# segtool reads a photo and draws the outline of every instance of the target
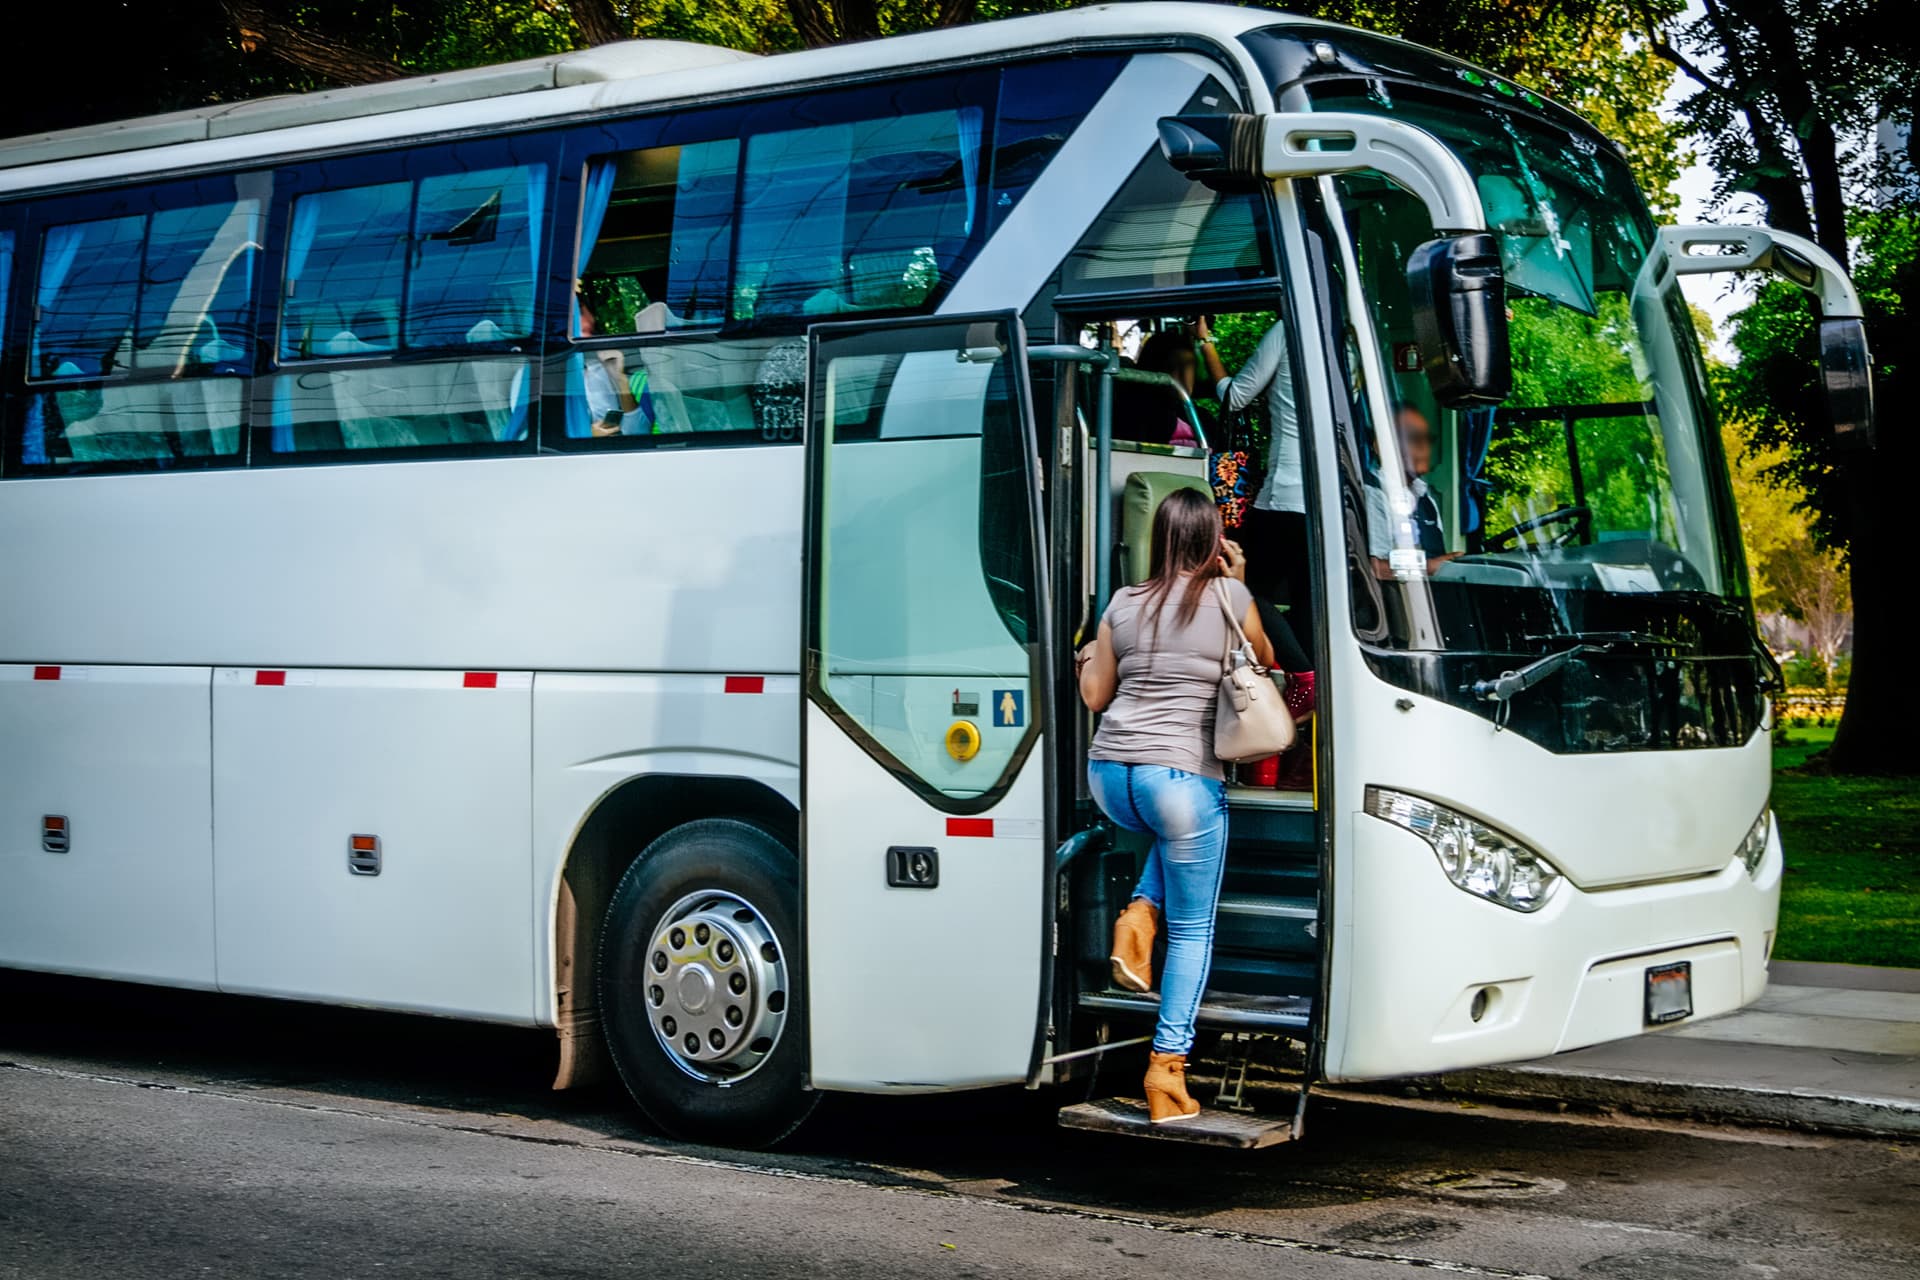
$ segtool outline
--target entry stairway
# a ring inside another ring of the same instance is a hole
[[[1198,1117],[1168,1125],[1150,1126],[1143,1101],[1118,1098],[1098,1099],[1062,1110],[1059,1122],[1066,1126],[1244,1148],[1267,1146],[1297,1136],[1299,1119],[1258,1116],[1237,1107],[1254,1037],[1277,1037],[1304,1043],[1309,1039],[1318,980],[1319,857],[1312,798],[1306,794],[1232,787],[1229,791],[1230,825],[1229,848],[1218,912],[1211,975],[1197,1018],[1200,1029],[1224,1032],[1221,1043],[1224,1106],[1211,1106]],[[1129,1038],[1148,1030],[1158,1013],[1158,993],[1137,993],[1108,985],[1079,995],[1082,1012],[1126,1027]],[[1156,946],[1156,980],[1162,961]],[[1088,944],[1105,945],[1090,934]],[[1124,903],[1125,891],[1112,895]]]

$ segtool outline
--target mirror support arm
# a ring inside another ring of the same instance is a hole
[[[1489,230],[1474,178],[1455,152],[1427,131],[1388,117],[1342,112],[1291,112],[1264,117],[1263,175],[1272,180],[1328,176],[1365,170],[1379,172],[1420,199],[1427,208],[1437,233],[1448,234]]]
[[[1677,274],[1684,275],[1754,270],[1767,270],[1817,296],[1824,318],[1864,318],[1864,313],[1858,293],[1841,265],[1818,244],[1797,235],[1762,226],[1685,225],[1660,228],[1660,238]]]

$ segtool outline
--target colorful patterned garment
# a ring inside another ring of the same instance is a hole
[[[1230,450],[1210,454],[1209,478],[1216,501],[1221,511],[1223,525],[1228,529],[1238,529],[1244,524],[1247,507],[1253,494],[1251,456],[1247,450]]]

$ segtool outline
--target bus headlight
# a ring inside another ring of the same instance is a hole
[[[1365,792],[1366,813],[1399,826],[1422,838],[1433,849],[1448,880],[1462,890],[1519,912],[1534,912],[1542,906],[1561,875],[1542,856],[1517,841],[1469,817],[1425,799],[1370,785]]]
[[[1765,856],[1772,826],[1772,815],[1770,807],[1765,807],[1739,845],[1738,854],[1751,876],[1757,878],[1759,868]]]

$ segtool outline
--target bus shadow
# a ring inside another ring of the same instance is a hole
[[[1338,1139],[1248,1153],[1062,1130],[1054,1123],[1057,1108],[1081,1100],[1085,1090],[998,1089],[915,1097],[829,1096],[802,1130],[775,1152],[744,1152],[679,1142],[656,1132],[614,1083],[561,1092],[550,1090],[557,1048],[548,1031],[0,970],[0,1061],[26,1054],[64,1070],[222,1091],[287,1090],[350,1104],[398,1106],[496,1122],[501,1117],[564,1126],[575,1142],[639,1143],[650,1149],[935,1192],[985,1195],[1066,1209],[1148,1213],[1166,1219],[1199,1218],[1237,1209],[1308,1208],[1391,1195],[1407,1170],[1487,1142],[1482,1120],[1346,1102],[1316,1103],[1310,1121]]]

